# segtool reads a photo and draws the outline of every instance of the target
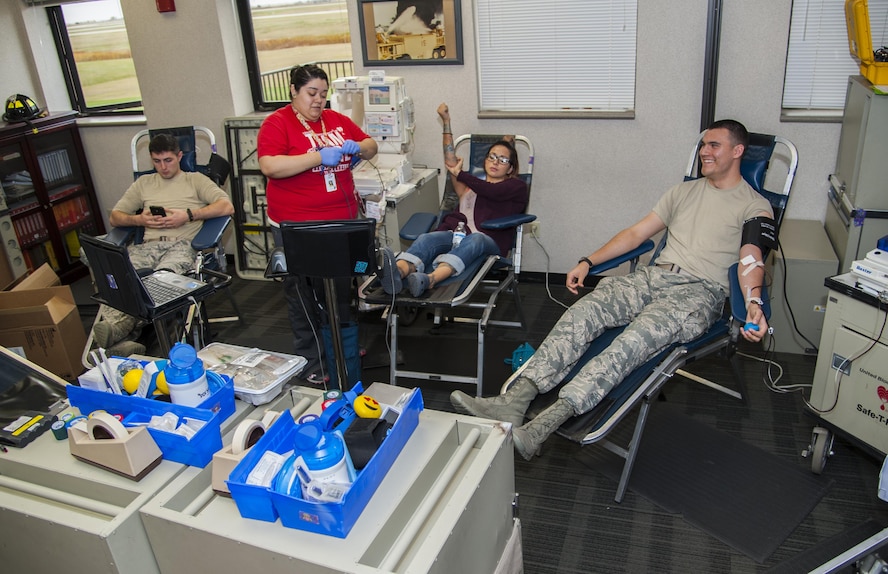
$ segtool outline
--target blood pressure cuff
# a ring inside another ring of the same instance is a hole
[[[760,248],[763,253],[769,250],[777,247],[777,236],[776,223],[772,218],[760,216],[745,221],[743,225],[741,245],[752,244]]]

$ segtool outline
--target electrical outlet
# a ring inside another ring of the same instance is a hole
[[[535,221],[528,224],[527,225],[527,230],[530,234],[535,236],[539,236],[540,231],[539,226],[539,221]]]

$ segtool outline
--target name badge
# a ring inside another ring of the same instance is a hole
[[[326,192],[332,192],[337,190],[337,183],[334,171],[326,170],[324,176],[325,180]]]

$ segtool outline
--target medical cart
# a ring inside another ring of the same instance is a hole
[[[829,292],[810,400],[811,410],[819,420],[813,431],[811,443],[803,454],[811,457],[812,472],[821,473],[831,452],[835,432],[839,432],[882,459],[888,451],[888,346],[888,330],[886,326],[886,314],[888,299],[878,297],[856,287],[853,276],[848,273],[824,280]]]

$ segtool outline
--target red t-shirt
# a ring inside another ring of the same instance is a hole
[[[328,191],[325,181],[325,166],[319,166],[288,178],[267,180],[266,191],[269,218],[276,223],[284,221],[309,221],[343,219],[355,219],[359,213],[356,193],[350,167],[350,156],[344,155],[339,165],[332,169],[337,183],[335,191]],[[331,146],[340,147],[346,139],[359,142],[370,137],[348,117],[329,109],[323,110],[321,119],[316,122],[306,122],[309,129],[304,128],[292,106],[288,105],[271,114],[263,122],[258,133],[257,148],[258,157],[282,155],[300,155]]]

